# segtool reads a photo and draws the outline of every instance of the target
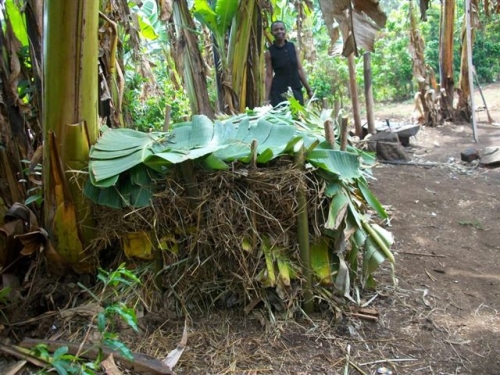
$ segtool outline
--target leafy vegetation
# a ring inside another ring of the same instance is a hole
[[[409,39],[408,13],[409,9],[407,2],[395,2],[387,1],[389,15],[386,29],[381,31],[372,58],[374,96],[377,101],[399,101],[411,98],[416,90],[411,71],[411,58],[408,51]],[[498,18],[499,14],[491,14],[489,19],[480,11],[480,27],[477,31],[473,52],[473,59],[478,78],[481,83],[488,83],[497,81],[500,77],[500,53],[496,35],[500,32]],[[427,20],[419,24],[425,44],[425,60],[435,73],[439,75],[439,36],[440,2],[433,2],[427,12]],[[453,59],[454,75],[454,81],[458,82],[460,70],[461,32],[463,23],[464,11],[463,3],[457,2],[457,15],[454,30],[454,55]]]
[[[101,352],[94,361],[89,361],[84,353],[70,353],[68,346],[63,346],[52,352],[47,344],[39,344],[29,353],[47,364],[47,368],[41,371],[42,374],[50,373],[54,370],[60,375],[74,374],[93,375],[100,373],[101,363],[103,361],[102,346],[115,350],[128,359],[133,360],[134,358],[129,348],[120,340],[115,327],[115,318],[118,318],[137,332],[137,319],[134,309],[128,307],[122,302],[124,289],[136,288],[141,282],[134,273],[126,269],[123,263],[117,269],[111,272],[101,269],[97,277],[102,284],[102,290],[98,297],[87,288],[80,284],[83,289],[93,296],[100,310],[94,318],[97,320],[97,329],[99,333],[100,341],[94,344]],[[111,297],[107,294],[111,293]]]
[[[185,89],[172,85],[172,75],[175,69],[169,61],[166,47],[171,43],[165,29],[158,20],[158,10],[154,1],[148,0],[140,7],[136,5],[131,9],[139,15],[140,31],[144,41],[143,52],[151,63],[154,80],[158,83],[156,90],[148,90],[147,86],[151,84],[151,77],[143,78],[131,62],[126,64],[127,83],[125,93],[126,110],[130,115],[132,127],[142,130],[161,130],[165,119],[165,105],[171,105],[171,119],[173,123],[185,121],[189,116],[190,108]],[[389,15],[386,28],[380,31],[372,58],[373,82],[374,97],[376,101],[401,101],[413,97],[416,89],[411,67],[411,57],[409,53],[408,16],[409,7],[407,3],[387,0],[381,4]],[[317,99],[321,101],[325,99],[332,105],[334,99],[341,99],[344,103],[348,98],[348,73],[345,59],[339,56],[330,56],[329,39],[321,17],[314,17],[312,28],[317,56],[316,61],[304,61],[304,66]],[[499,79],[500,71],[500,53],[496,39],[498,32],[498,15],[494,14],[487,18],[481,13],[481,21],[480,32],[476,33],[476,42],[474,50],[474,62],[479,81],[483,83],[492,82]],[[425,43],[425,53],[426,61],[435,73],[439,73],[439,33],[440,7],[439,3],[432,3],[426,15],[428,20],[420,25]],[[202,10],[197,11],[194,3],[194,14],[203,24],[197,24],[201,33],[204,25],[212,29],[218,44],[223,43],[223,30],[228,30],[228,21],[235,16],[227,11],[234,8],[234,4],[219,15],[216,2],[211,8],[207,2],[199,1],[197,6]],[[294,27],[297,13],[292,5],[284,1],[275,1],[275,19],[283,19],[288,26],[290,40],[297,42],[297,36]],[[455,29],[454,60],[455,82],[458,82],[460,63],[461,29],[463,16],[463,4],[458,3]],[[216,77],[209,76],[210,97],[214,106],[217,96]],[[222,67],[227,71],[229,63],[225,48],[220,48]],[[362,62],[358,57],[357,70],[358,85],[363,85]],[[126,56],[130,54],[130,47],[124,44]],[[316,3],[316,15],[320,13]]]
[[[463,226],[471,226],[477,229],[484,229],[483,225],[481,221],[476,219],[477,220],[469,221],[459,221],[459,224]]]
[[[408,22],[408,7],[404,5],[397,11],[393,11],[388,19],[385,29],[381,31],[380,36],[375,45],[375,51],[372,57],[373,87],[374,99],[377,101],[398,101],[405,100],[413,96],[415,90],[413,82],[412,63],[410,55],[408,51],[409,39],[408,31],[409,27]]]

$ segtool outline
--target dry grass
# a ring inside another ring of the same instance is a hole
[[[102,253],[107,246],[116,247],[125,233],[144,231],[151,233],[154,246],[164,242],[171,250],[156,251],[156,273],[151,281],[152,291],[155,285],[167,292],[155,295],[159,300],[150,302],[157,307],[167,307],[177,313],[201,313],[213,308],[239,306],[244,308],[261,300],[269,307],[286,308],[292,311],[299,305],[301,289],[299,281],[283,295],[262,287],[255,279],[265,262],[260,246],[263,237],[270,238],[272,245],[286,249],[286,256],[299,265],[297,238],[297,190],[304,185],[308,192],[308,214],[311,235],[320,237],[328,206],[326,198],[322,193],[324,183],[318,180],[315,174],[295,169],[292,161],[280,160],[279,165],[272,167],[248,169],[235,166],[233,170],[214,173],[197,171],[193,183],[180,185],[183,177],[175,174],[165,180],[156,182],[154,199],[152,207],[127,211],[97,207],[98,234],[93,251]],[[250,248],[244,248],[243,243],[249,244]]]

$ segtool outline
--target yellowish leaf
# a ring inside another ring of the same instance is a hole
[[[123,238],[123,248],[124,252],[127,257],[134,257],[148,260],[153,259],[152,244],[150,234],[146,232],[142,231],[140,232],[133,232],[125,234]]]

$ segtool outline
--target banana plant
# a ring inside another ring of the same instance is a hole
[[[47,0],[45,4],[44,47],[44,88],[43,92],[44,110],[44,153],[43,162],[45,221],[45,228],[54,247],[65,260],[79,271],[92,271],[92,265],[84,260],[86,248],[94,236],[94,223],[91,218],[89,203],[81,193],[84,176],[74,171],[81,171],[87,164],[90,146],[96,141],[98,134],[98,115],[97,111],[98,95],[97,65],[98,59],[98,43],[97,36],[98,28],[99,2],[83,1]]]
[[[186,0],[181,0],[173,2],[173,17],[174,21],[171,30],[171,39],[174,40],[172,51],[174,61],[180,74],[182,74],[187,93],[191,103],[191,109],[194,114],[204,114],[210,117],[214,117],[214,111],[210,104],[208,93],[206,78],[203,73],[204,69],[203,58],[198,47],[198,40],[195,25],[193,20]]]
[[[342,53],[346,58],[352,54],[357,55],[359,46],[366,51],[373,51],[374,42],[377,30],[385,26],[387,18],[380,5],[378,0],[352,0],[347,1],[343,0],[320,0],[319,3],[331,38],[332,45],[340,35],[341,31],[343,38],[343,49]]]
[[[211,31],[215,42],[214,47],[217,51],[220,60],[220,64],[217,68],[220,78],[223,101],[226,107],[224,112],[231,113],[235,113],[237,105],[237,98],[232,85],[231,72],[229,64],[228,52],[226,48],[226,37],[233,21],[240,2],[239,0],[215,0],[212,6],[208,0],[195,0],[193,11],[194,16],[200,23]]]
[[[241,113],[245,112],[245,108],[252,108],[260,106],[263,96],[263,68],[264,64],[263,55],[263,51],[264,47],[261,35],[262,31],[258,26],[261,22],[262,14],[259,0],[248,0],[240,2],[230,30],[228,45],[228,66],[231,72],[232,84],[232,88],[238,101],[236,109]]]

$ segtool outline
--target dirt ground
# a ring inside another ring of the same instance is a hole
[[[291,374],[295,375],[324,374],[437,374],[499,375],[500,368],[500,168],[485,168],[475,163],[462,163],[459,153],[470,146],[482,151],[487,146],[500,145],[500,126],[489,125],[484,111],[477,111],[479,144],[474,142],[470,126],[449,124],[434,128],[422,127],[407,149],[413,161],[426,166],[380,164],[374,170],[375,180],[371,182],[372,189],[391,214],[390,229],[395,237],[394,251],[396,260],[394,279],[387,263],[377,273],[378,289],[360,294],[361,303],[380,314],[375,322],[347,314],[339,320],[328,313],[292,319],[255,310],[246,316],[240,311],[213,312],[209,316],[192,318],[186,348],[175,370],[177,374]],[[140,322],[140,335],[125,335],[131,349],[162,359],[179,343],[184,325],[183,319],[159,313],[146,315]],[[408,121],[414,106],[410,104],[382,106],[377,109],[377,118],[395,121]],[[500,83],[483,88],[493,118],[500,123]],[[480,97],[476,94],[476,106],[483,106]]]
[[[374,172],[378,180],[371,185],[382,202],[392,207],[393,217],[391,223],[396,242],[393,248],[397,255],[397,276],[399,283],[393,299],[388,300],[383,319],[380,328],[385,327],[402,340],[398,346],[403,356],[413,356],[420,360],[395,372],[403,374],[500,374],[500,316],[498,312],[500,308],[500,169],[487,169],[460,161],[460,152],[469,147],[481,150],[488,146],[500,146],[500,127],[487,124],[486,111],[476,112],[478,119],[478,143],[473,142],[472,131],[469,126],[449,124],[436,128],[422,128],[409,149],[415,161],[440,163],[433,167],[426,168],[411,166],[382,166]],[[484,94],[493,119],[500,122],[500,84],[485,87]],[[483,106],[480,97],[476,94],[476,106]]]
[[[422,127],[407,149],[415,163],[431,163],[426,166],[380,164],[374,171],[375,180],[370,183],[375,193],[392,214],[390,230],[396,235],[393,250],[396,255],[395,281],[387,264],[378,273],[379,288],[374,292],[361,294],[361,302],[380,313],[376,322],[345,315],[340,322],[327,314],[296,320],[274,316],[274,325],[268,322],[272,319],[261,311],[244,316],[237,312],[215,313],[206,318],[192,321],[187,347],[176,369],[177,374],[362,374],[453,374],[500,375],[500,169],[487,169],[475,163],[461,163],[460,152],[471,146],[481,151],[488,146],[500,145],[500,126],[487,124],[486,111],[480,109],[477,113],[479,143],[474,143],[471,126],[448,124],[434,128]],[[142,347],[150,354],[160,358],[175,346],[183,327],[183,321],[170,320],[149,334]],[[412,116],[412,103],[379,107],[376,114],[380,120],[407,121]],[[493,119],[500,122],[500,84],[484,87],[484,93]],[[484,105],[477,93],[476,108]]]

